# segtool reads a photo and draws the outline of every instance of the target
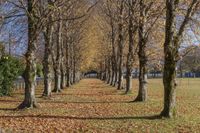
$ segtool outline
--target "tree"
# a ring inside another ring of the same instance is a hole
[[[36,17],[36,13],[34,5],[34,0],[30,0],[27,2],[28,10],[27,8],[28,14],[28,48],[25,56],[26,60],[26,66],[25,71],[23,75],[25,82],[25,96],[24,100],[18,107],[19,109],[28,108],[32,108],[37,107],[37,103],[36,101],[35,94],[36,82],[35,84],[36,78],[36,62],[35,64],[36,57],[35,59],[36,46],[37,34],[38,27],[37,23],[38,19]]]
[[[129,39],[129,45],[127,57],[126,68],[126,92],[124,93],[128,93],[131,90],[132,86],[132,69],[135,58],[135,57],[137,50],[136,40],[136,36],[135,34],[137,31],[138,26],[137,25],[133,18],[135,15],[136,18],[136,15],[134,13],[134,12],[137,7],[137,2],[133,0],[129,0],[128,2],[129,14],[128,13],[129,17],[128,29]]]
[[[119,56],[117,61],[118,61],[119,68],[118,69],[119,76],[118,77],[118,84],[117,89],[121,89],[123,85],[123,56],[124,40],[123,32],[124,25],[123,27],[124,23],[124,1],[119,1],[119,13],[118,28],[118,56]]]
[[[160,6],[162,3],[163,2],[151,1],[139,0],[139,13],[138,32],[138,45],[139,49],[138,53],[139,61],[139,90],[138,95],[134,101],[146,101],[147,99],[147,82],[148,84],[147,77],[148,70],[147,67],[148,59],[147,50],[147,46],[149,41],[149,37],[153,34],[152,33],[153,28],[158,20],[162,14],[162,8],[160,8]]]
[[[61,91],[61,63],[62,59],[61,61],[62,57],[62,30],[63,24],[61,19],[63,18],[61,18],[62,16],[60,8],[59,11],[58,15],[60,20],[57,22],[56,27],[57,28],[56,31],[57,32],[55,46],[56,46],[53,56],[54,73],[55,78],[53,79],[55,79],[55,83],[53,92],[56,92],[57,93]]]
[[[52,53],[52,45],[53,41],[52,39],[53,35],[53,31],[54,29],[52,21],[53,15],[50,15],[48,21],[49,19],[49,23],[46,24],[43,31],[44,38],[45,44],[44,57],[43,62],[43,66],[44,82],[44,90],[42,95],[46,97],[50,97],[51,95],[51,94],[52,88],[51,90],[52,74],[51,70],[52,62],[51,64],[52,58],[51,59]],[[53,2],[50,0],[49,2],[48,0],[48,5],[52,6]]]
[[[183,17],[183,21],[180,23],[178,23],[179,27],[178,28],[176,27],[178,14],[178,9],[180,2],[179,0],[166,0],[166,18],[165,33],[164,54],[164,73],[163,77],[164,91],[164,108],[162,112],[161,111],[161,116],[173,118],[176,114],[176,88],[177,84],[175,78],[176,80],[176,68],[177,62],[179,59],[179,50],[183,33],[192,16],[194,15],[197,10],[200,3],[200,1],[198,0],[192,0],[187,6],[187,3],[183,3],[185,4],[183,5],[187,7],[185,15]]]

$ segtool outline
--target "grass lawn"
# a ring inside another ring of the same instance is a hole
[[[182,133],[200,132],[200,79],[178,79],[179,86],[177,89],[177,106],[178,116],[174,119],[157,119],[153,117],[161,112],[163,104],[163,88],[161,79],[150,79],[148,87],[148,101],[144,103],[130,103],[136,97],[138,89],[138,84],[137,80],[134,80],[132,93],[124,96],[124,91],[117,91],[116,89],[105,84],[102,81],[94,79],[84,79],[78,84],[70,88],[66,88],[62,93],[54,94],[51,99],[46,99],[40,98],[42,90],[39,88],[37,89],[36,96],[41,108],[18,111],[13,110],[23,99],[23,90],[21,90],[14,92],[12,97],[0,97],[0,128],[6,132],[76,132],[87,132],[91,133],[95,132],[104,133],[110,133],[114,132],[119,133],[131,132],[136,133],[173,133],[171,132]]]

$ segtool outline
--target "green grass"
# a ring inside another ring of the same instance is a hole
[[[50,101],[40,98],[42,92],[41,88],[37,88],[37,99],[41,107],[38,109],[18,111],[9,110],[16,107],[23,99],[23,91],[21,90],[13,93],[13,97],[0,97],[0,127],[9,132],[11,131],[26,132],[80,132],[89,132],[110,133],[114,132],[118,133],[122,132],[145,133],[154,133],[189,132],[200,132],[200,79],[178,79],[179,85],[177,89],[177,108],[178,116],[173,119],[155,119],[154,115],[159,115],[162,109],[163,103],[163,88],[161,79],[150,79],[148,86],[148,101],[143,103],[129,103],[137,96],[138,86],[137,80],[133,80],[133,87],[132,92],[127,95],[124,95],[124,90],[118,91],[114,88],[98,80],[92,79],[85,79],[71,88],[67,88],[62,93],[53,95]]]

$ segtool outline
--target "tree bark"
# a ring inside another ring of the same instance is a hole
[[[61,68],[61,89],[64,89],[66,86],[66,70],[64,65],[65,63],[65,58],[64,60],[65,55],[63,49],[64,51],[64,47],[62,45],[62,55]]]
[[[25,71],[23,75],[25,83],[25,95],[24,100],[18,107],[18,109],[30,108],[34,108],[37,107],[37,104],[35,96],[36,80],[36,59],[35,55],[36,51],[36,44],[37,34],[36,36],[37,25],[33,17],[35,13],[34,11],[33,4],[33,0],[29,0],[27,4],[28,4],[28,13],[29,11],[28,20],[28,47],[27,51],[25,55],[26,62],[26,66]]]
[[[176,98],[175,91],[176,87],[175,83],[176,73],[176,63],[174,58],[176,57],[175,52],[172,51],[176,49],[172,49],[169,47],[175,46],[174,41],[173,43],[174,35],[172,34],[175,30],[175,12],[176,6],[174,2],[173,2],[174,0],[171,1],[167,0],[166,1],[167,10],[166,13],[166,27],[165,32],[166,36],[165,37],[164,52],[165,58],[164,56],[165,61],[164,66],[163,80],[164,88],[164,108],[162,112],[161,111],[161,116],[168,117],[174,117],[176,113],[175,106]],[[178,51],[178,47],[176,50],[176,54]]]
[[[164,68],[163,82],[164,86],[164,108],[162,112],[161,111],[161,116],[168,117],[170,118],[175,117],[176,113],[176,107],[175,109],[176,101],[176,92],[175,94],[177,84],[176,81],[176,70],[177,62],[179,58],[179,55],[180,41],[186,26],[190,20],[190,19],[194,14],[197,10],[200,3],[200,1],[196,0],[192,0],[191,3],[186,11],[185,17],[181,24],[180,23],[180,27],[177,31],[176,26],[176,10],[179,3],[179,1],[175,0],[166,0],[166,9],[167,7],[166,14],[166,21],[165,34],[164,53],[165,57],[163,58],[165,59]]]
[[[147,100],[147,75],[146,64],[143,63],[147,61],[140,61],[140,65],[139,70],[140,68],[139,73],[139,90],[138,95],[135,100],[137,103],[137,101],[142,102]]]
[[[67,66],[66,70],[67,68],[66,73],[67,77],[66,75],[67,80],[66,87],[70,87],[71,83],[70,85],[70,49],[69,42],[66,42],[66,68]]]
[[[77,75],[76,69],[76,65],[75,60],[74,58],[73,65],[73,84],[77,83],[76,82],[76,73]]]
[[[123,32],[122,34],[123,30],[123,15],[124,5],[124,1],[120,1],[120,11],[119,16],[120,14],[119,18],[118,31],[119,36],[118,37],[118,49],[119,47],[118,51],[119,53],[118,57],[119,55],[118,61],[119,63],[118,64],[119,66],[118,71],[119,69],[118,74],[119,74],[118,81],[118,85],[117,89],[120,90],[118,89],[122,89],[123,83],[123,69],[122,71],[123,67]]]
[[[45,50],[43,63],[43,67],[44,81],[44,87],[43,96],[48,97],[52,96],[51,95],[51,90],[52,92],[51,87],[52,80],[51,65],[52,65],[51,62],[51,58],[52,44],[52,40],[53,26],[51,25],[47,25],[45,32],[44,30],[45,46]]]
[[[126,92],[124,93],[128,93],[131,90],[132,86],[132,68],[134,61],[134,54],[136,50],[136,49],[134,45],[134,38],[133,38],[135,33],[137,29],[137,27],[134,27],[133,22],[133,13],[131,8],[132,8],[134,3],[131,3],[134,1],[129,1],[129,27],[128,31],[129,35],[129,48],[127,57],[126,70],[127,70],[126,77]]]
[[[55,64],[54,63],[55,67],[55,71],[54,69],[55,73],[55,84],[53,92],[57,92],[55,93],[61,92],[61,62],[62,54],[61,50],[62,44],[62,23],[61,19],[58,23],[58,27],[57,25],[58,30],[56,31],[58,31],[57,38],[57,43],[56,47],[57,45],[57,49],[56,53],[57,52]],[[61,14],[58,15],[61,17]]]
[[[139,30],[138,28],[139,40],[138,44],[139,46],[139,50],[138,54],[139,58],[139,89],[138,95],[135,100],[136,101],[146,101],[147,99],[147,62],[146,47],[148,46],[146,46],[148,39],[145,34],[145,29],[146,15],[146,11],[144,7],[145,7],[144,2],[143,0],[140,0],[140,17],[141,19],[139,21]]]
[[[113,86],[114,87],[118,85],[118,78],[119,74],[118,73],[117,67],[116,65],[114,72],[115,70],[114,74],[115,72],[115,78]]]

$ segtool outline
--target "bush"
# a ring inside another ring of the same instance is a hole
[[[20,61],[19,59],[9,56],[3,56],[0,60],[0,96],[9,95],[10,95],[11,92],[13,87],[14,82],[17,78],[17,77],[21,75],[24,69],[23,65]]]

